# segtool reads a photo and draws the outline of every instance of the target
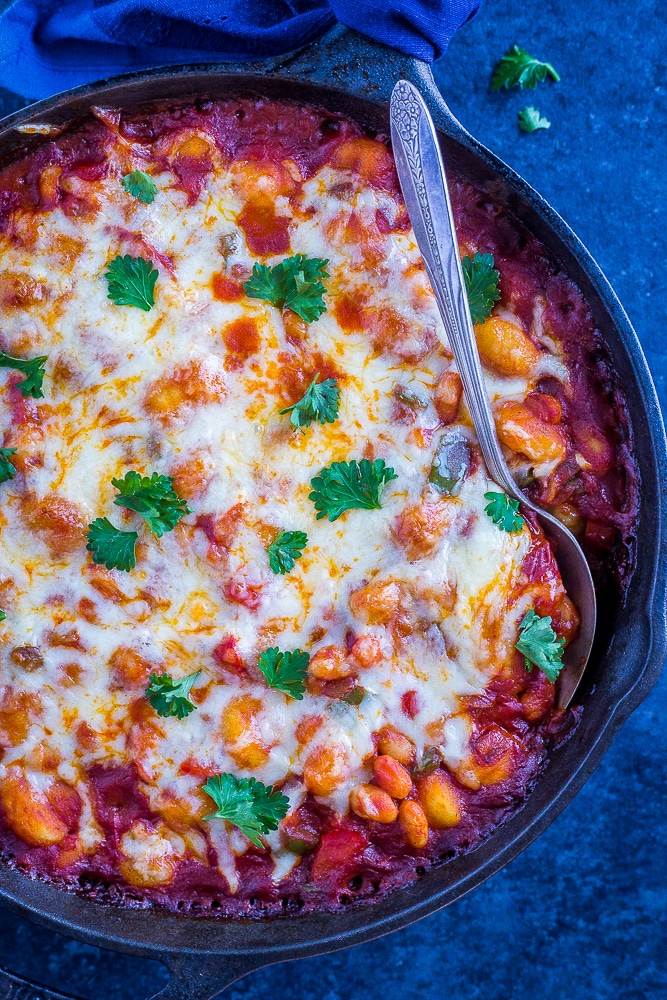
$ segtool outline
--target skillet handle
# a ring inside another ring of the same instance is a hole
[[[401,78],[409,80],[418,87],[439,129],[452,137],[473,145],[479,155],[488,154],[487,150],[471,136],[451,112],[437,86],[430,65],[339,24],[303,49],[291,54],[254,64],[246,64],[244,68],[288,78],[346,91],[355,96],[365,96],[374,101],[389,104],[394,84]]]
[[[166,986],[148,1000],[211,1000],[239,979],[251,972],[273,962],[269,954],[265,960],[262,955],[255,954],[223,955],[215,956],[171,953],[164,960],[170,972],[170,979]],[[24,1000],[37,1000],[37,998],[29,997]],[[44,1000],[51,1000],[50,996]]]
[[[170,972],[170,979],[166,986],[149,1000],[210,1000],[246,974],[266,964],[260,956],[223,956],[217,957],[190,955],[170,955],[165,960]],[[79,1000],[72,995],[61,993],[24,979],[0,967],[0,1000]]]
[[[74,997],[57,992],[24,979],[0,967],[0,1000],[77,1000]]]

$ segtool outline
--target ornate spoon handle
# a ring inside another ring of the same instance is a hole
[[[567,648],[558,685],[558,704],[562,708],[569,703],[580,680],[592,647],[596,617],[596,598],[589,567],[576,539],[557,519],[531,502],[517,486],[506,463],[497,435],[486,389],[466,292],[453,216],[440,149],[433,121],[419,92],[411,83],[401,79],[394,87],[390,110],[392,142],[398,175],[410,218],[462,382],[466,401],[490,477],[511,496],[536,513],[544,530],[553,542],[564,585],[578,608],[581,618],[580,636]]]
[[[391,104],[391,131],[396,163],[409,215],[464,387],[466,400],[488,470],[492,478],[511,496],[531,506],[513,480],[500,447],[485,385],[468,304],[453,216],[442,160],[433,122],[419,93],[413,85],[400,80],[394,88]]]

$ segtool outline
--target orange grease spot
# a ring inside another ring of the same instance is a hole
[[[244,294],[243,283],[233,280],[220,273],[215,273],[211,279],[211,286],[214,297],[218,300],[225,302],[232,302],[240,300]]]
[[[228,325],[223,331],[223,339],[230,355],[225,362],[225,367],[232,370],[239,369],[249,357],[258,352],[260,345],[260,335],[256,320],[246,317],[241,317]]]
[[[256,200],[247,202],[238,220],[245,233],[249,249],[254,253],[260,255],[288,253],[290,246],[288,227],[290,220],[287,216],[276,216],[273,200],[260,198]]]

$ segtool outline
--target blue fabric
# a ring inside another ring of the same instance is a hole
[[[443,53],[457,29],[476,12],[482,0],[68,0],[16,0],[0,18],[0,85],[34,100],[77,85],[135,69],[188,62],[239,61],[278,55],[306,44],[339,21],[397,49],[430,62]]]

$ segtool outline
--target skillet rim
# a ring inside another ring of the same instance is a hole
[[[645,485],[650,479],[656,503],[651,513],[655,542],[653,563],[642,603],[652,612],[636,622],[635,636],[614,654],[645,662],[607,711],[609,715],[561,786],[541,806],[534,800],[546,777],[546,771],[527,802],[479,848],[427,874],[412,886],[392,892],[379,901],[339,913],[321,912],[275,920],[224,921],[151,911],[151,932],[147,934],[147,912],[118,909],[87,900],[0,867],[0,901],[7,907],[54,930],[100,946],[154,958],[164,958],[165,951],[189,956],[235,955],[233,978],[272,962],[346,947],[401,927],[442,907],[482,882],[524,849],[560,812],[589,777],[623,722],[656,682],[665,655],[667,600],[666,542],[663,522],[667,505],[667,457],[661,413],[639,341],[613,291],[589,253],[556,212],[508,166],[469,135],[453,117],[436,88],[429,68],[339,26],[302,52],[256,64],[204,64],[148,70],[81,87],[16,112],[1,124],[0,141],[22,122],[41,117],[48,120],[53,111],[100,96],[118,87],[182,83],[200,78],[228,80],[238,92],[239,78],[251,79],[258,88],[292,86],[298,90],[320,85],[323,102],[302,96],[295,99],[326,106],[326,93],[331,94],[333,105],[342,100],[371,104],[381,111],[398,76],[403,75],[421,87],[441,134],[485,165],[525,209],[532,222],[558,246],[564,256],[556,258],[581,289],[590,307],[592,296],[619,336],[615,350],[625,350],[624,363],[636,398],[634,407],[643,413],[652,445],[652,459],[640,467]],[[481,861],[452,882],[449,876],[464,858]],[[576,735],[571,743],[550,755],[553,759],[573,756],[572,747],[582,740]],[[232,981],[218,968],[217,979]],[[615,368],[617,356],[610,348]]]

